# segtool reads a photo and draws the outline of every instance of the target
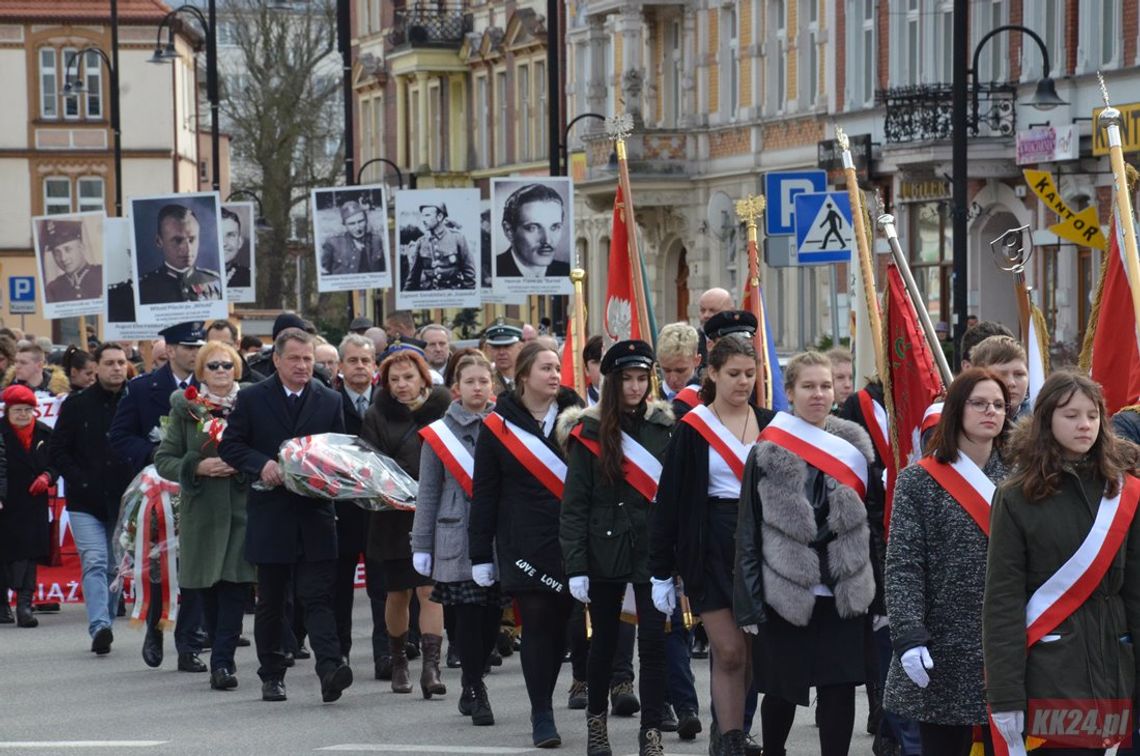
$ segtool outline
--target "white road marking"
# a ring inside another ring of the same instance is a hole
[[[0,750],[50,749],[61,748],[153,748],[169,743],[170,741],[147,740],[83,740],[76,741],[0,741]]]
[[[472,754],[503,755],[535,753],[539,750],[535,748],[520,748],[469,746],[406,745],[396,744],[341,744],[316,749],[320,751],[354,751],[388,753],[415,753],[450,754]]]

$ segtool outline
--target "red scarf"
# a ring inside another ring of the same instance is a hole
[[[17,439],[19,440],[25,451],[30,451],[32,447],[33,438],[35,430],[35,423],[34,421],[21,428],[14,425],[10,425]]]

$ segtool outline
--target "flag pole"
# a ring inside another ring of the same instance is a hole
[[[1122,119],[1120,111],[1111,106],[1106,86],[1102,75],[1098,70],[1098,77],[1105,108],[1098,116],[1099,127],[1105,128],[1113,177],[1115,201],[1118,220],[1124,243],[1124,256],[1136,325],[1140,328],[1140,259],[1138,253],[1130,191],[1129,192],[1121,136],[1121,125]]]
[[[893,215],[885,214],[879,216],[878,223],[883,229],[890,247],[893,260],[901,275],[911,301],[939,370],[944,387],[948,387],[953,379],[952,373],[935,331],[928,312],[919,292],[908,263],[900,245]]]
[[[883,347],[881,336],[882,325],[874,281],[873,259],[866,227],[864,223],[863,198],[857,182],[857,176],[849,146],[849,140],[844,130],[836,126],[836,138],[841,148],[846,184],[850,202],[857,245],[864,298],[870,322],[861,326],[868,327],[875,338],[871,341],[875,346],[874,362],[878,375],[882,376],[885,369]],[[858,329],[862,324],[856,323]]]
[[[651,343],[654,337],[650,332],[647,304],[642,276],[642,265],[627,160],[627,154],[625,141],[632,131],[634,118],[627,113],[607,118],[606,125],[608,135],[615,143],[619,175],[619,183],[623,196],[628,233],[627,240],[629,253],[631,281],[636,299],[635,312],[641,339]]]
[[[757,321],[757,329],[752,339],[758,360],[768,361],[767,331],[760,293],[758,238],[758,227],[757,220],[766,210],[766,201],[764,197],[757,197],[750,194],[735,203],[735,209],[738,219],[746,224],[748,264],[748,284],[746,290],[747,305]],[[763,407],[771,409],[773,388],[770,384],[768,371],[763,370],[758,372],[757,393]]]
[[[572,339],[565,347],[572,349],[573,379],[574,390],[583,400],[587,400],[587,390],[582,362],[585,343],[586,313],[584,294],[584,280],[586,276],[585,270],[580,267],[580,261],[575,259],[576,266],[570,271],[570,276],[574,290],[574,309],[571,315],[572,329]]]

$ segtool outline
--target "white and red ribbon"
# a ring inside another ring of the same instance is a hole
[[[177,619],[179,590],[177,565],[178,541],[171,495],[180,489],[178,484],[162,478],[155,474],[143,473],[142,502],[137,513],[134,570],[133,576],[136,593],[131,619],[135,623],[146,622],[152,601],[159,600],[162,607],[158,624],[158,629],[173,630]],[[152,596],[151,565],[153,559],[158,571],[160,597]]]
[[[940,401],[932,404],[926,409],[920,427],[920,433],[924,434],[928,431],[936,426],[940,421],[944,403]]]
[[[421,429],[418,433],[430,446],[447,470],[458,482],[469,499],[473,494],[474,458],[442,418]]]
[[[694,385],[687,385],[677,392],[674,397],[674,401],[680,401],[687,406],[691,408],[695,407],[700,404],[699,387]]]
[[[862,499],[866,496],[868,476],[867,458],[851,443],[843,439],[786,412],[778,412],[761,433],[759,440],[771,442],[803,458],[806,462],[839,482],[855,490]]]
[[[864,389],[858,392],[858,399],[867,429],[878,454],[884,465],[888,465],[892,459],[891,449],[889,439],[889,428],[887,414],[882,404],[872,398],[868,390]]]
[[[688,424],[696,430],[723,459],[739,481],[743,481],[744,468],[749,449],[732,434],[706,405],[698,404],[682,418],[681,422]]]
[[[660,461],[649,452],[646,448],[630,435],[622,431],[622,447],[623,457],[622,468],[626,481],[649,501],[655,500],[662,467]],[[578,424],[570,435],[597,457],[601,458],[601,448],[597,440],[587,438],[582,435],[582,425]]]
[[[536,435],[512,423],[495,412],[491,412],[484,418],[484,424],[522,465],[553,494],[561,501],[563,494],[567,468],[565,462]]]
[[[989,537],[991,504],[996,486],[973,461],[960,453],[958,459],[952,464],[941,463],[932,457],[926,457],[918,462],[931,476],[967,513],[976,523],[985,535]]]

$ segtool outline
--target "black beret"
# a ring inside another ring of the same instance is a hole
[[[601,362],[600,371],[603,376],[629,368],[638,368],[651,369],[655,361],[654,351],[648,343],[640,340],[626,340],[615,343],[606,351]]]
[[[705,323],[703,330],[706,337],[710,339],[718,339],[733,333],[744,333],[750,336],[755,335],[758,324],[755,315],[747,311],[724,311],[714,315]]]

